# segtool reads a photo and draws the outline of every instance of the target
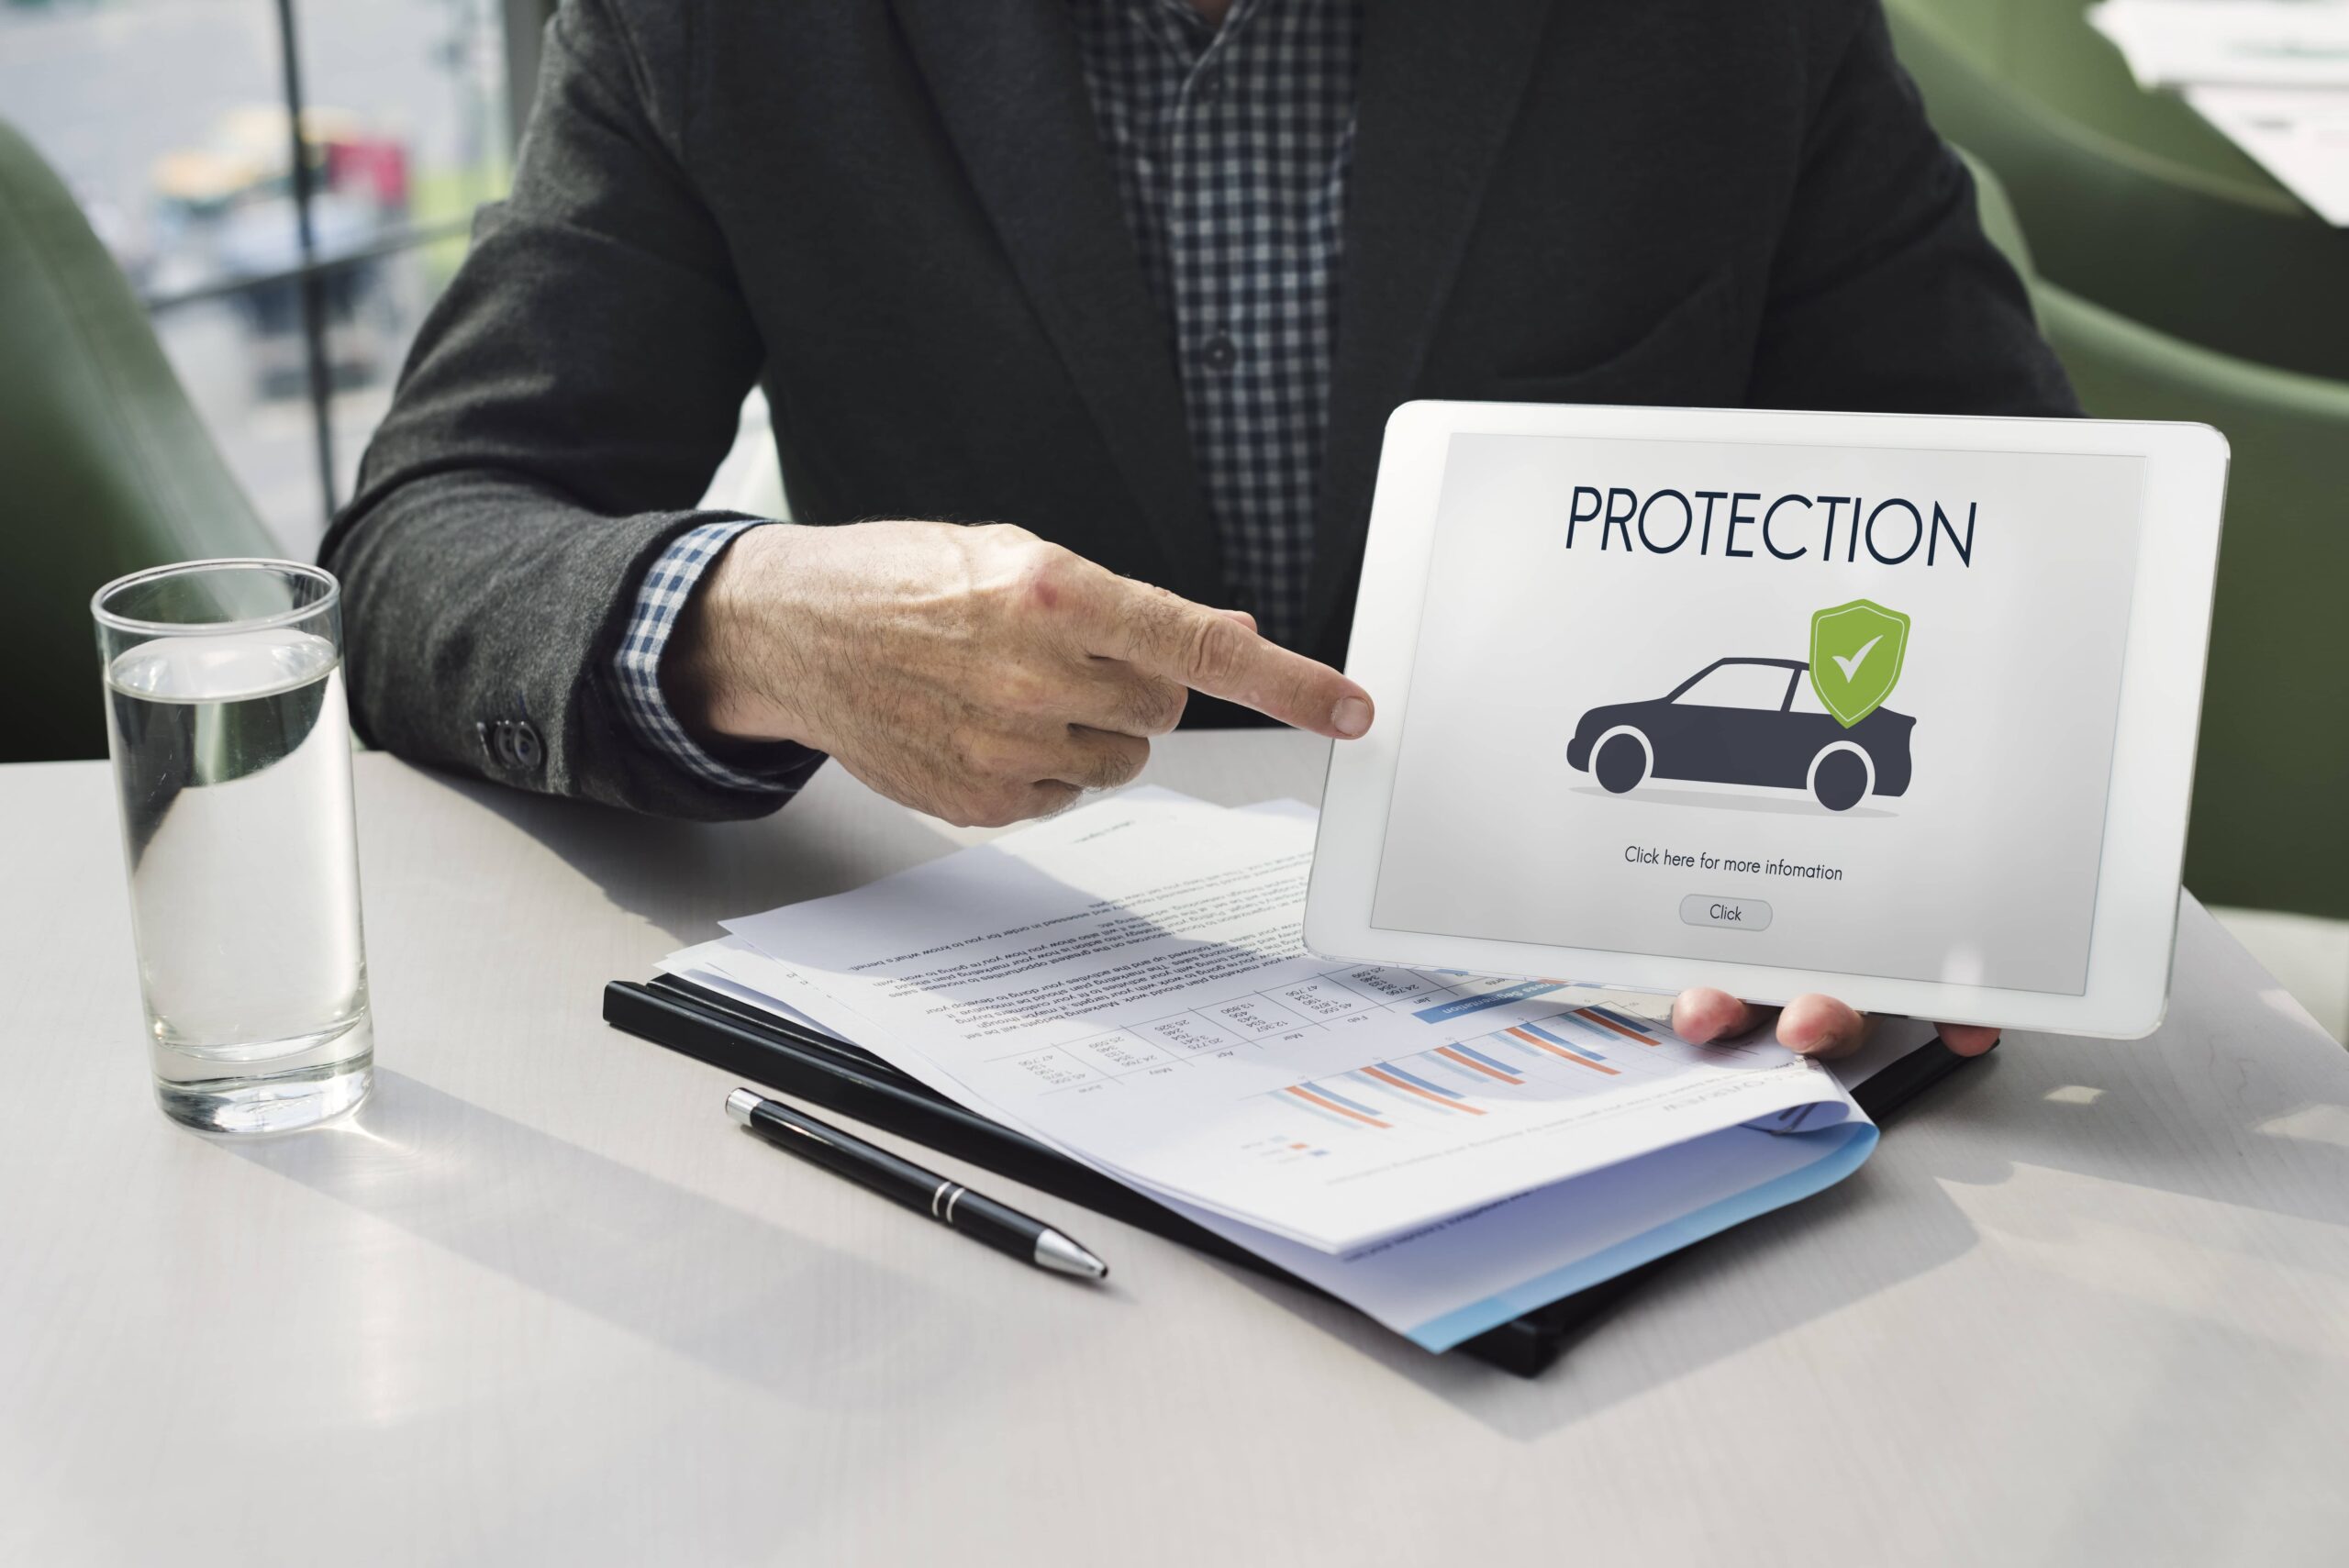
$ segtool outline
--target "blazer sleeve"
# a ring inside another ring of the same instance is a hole
[[[1820,76],[1794,193],[1773,266],[1749,397],[1755,406],[1793,409],[2049,416],[2076,415],[2079,408],[2061,365],[2036,328],[2026,291],[2012,267],[1981,232],[1968,170],[1930,125],[1917,90],[1895,58],[1879,0],[1861,0]]]
[[[365,455],[355,496],[328,531],[320,558],[342,581],[351,699],[361,735],[395,752],[529,788],[682,817],[743,817],[773,809],[778,796],[712,784],[635,738],[608,675],[642,574],[679,534],[726,515],[689,509],[729,444],[763,352],[719,230],[686,177],[684,74],[691,42],[682,27],[637,36],[604,0],[566,0],[549,27],[538,95],[508,200],[480,214],[470,255],[424,324],[390,411]]]

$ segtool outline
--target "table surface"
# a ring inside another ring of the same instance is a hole
[[[346,1125],[275,1140],[216,1142],[169,1125],[149,1099],[111,795],[102,764],[0,767],[0,1058],[19,1098],[0,1147],[0,1561],[13,1562],[2340,1562],[2349,1551],[2349,1060],[2198,906],[2185,911],[2168,1026],[2133,1044],[2021,1037],[1920,1104],[1853,1180],[1683,1258],[1536,1382],[1419,1351],[1342,1310],[982,1173],[980,1187],[1061,1219],[1116,1265],[1097,1292],[1018,1267],[736,1133],[721,1113],[730,1077],[603,1027],[598,992],[736,914],[846,887],[973,840],[885,804],[833,768],[777,817],[726,827],[666,823],[501,791],[364,755],[357,770],[380,1087]],[[1302,737],[1239,731],[1163,742],[1150,779],[1228,803],[1319,792],[1324,749]]]

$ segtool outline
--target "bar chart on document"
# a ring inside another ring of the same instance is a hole
[[[1408,1059],[1369,1063],[1340,1078],[1291,1084],[1280,1092],[1315,1117],[1350,1129],[1409,1130],[1431,1118],[1439,1124],[1491,1114],[1509,1104],[1509,1091],[1530,1088],[1542,1099],[1600,1089],[1586,1074],[1631,1079],[1653,1075],[1639,1050],[1624,1051],[1626,1040],[1653,1051],[1663,1050],[1663,1040],[1640,1021],[1594,1006],[1553,1015],[1540,1022],[1530,1020],[1468,1040],[1440,1046]]]
[[[1555,980],[1508,981],[1442,972],[1343,966],[1074,1040],[1009,1051],[965,1068],[972,1086],[1077,1146],[1118,1149],[1118,1165],[1217,1209],[1234,1180],[1248,1181],[1250,1212],[1263,1219],[1268,1172],[1326,1199],[1275,1206],[1308,1220],[1293,1233],[1325,1245],[1349,1235],[1355,1215],[1385,1204],[1363,1199],[1407,1175],[1419,1192],[1450,1192],[1465,1207],[1489,1194],[1496,1162],[1560,1173],[1553,1136],[1575,1129],[1579,1171],[1653,1145],[1652,1121],[1616,1151],[1604,1124],[1687,1106],[1693,1136],[1754,1117],[1783,1131],[1837,1119],[1846,1109],[1826,1078],[1766,1041],[1697,1045]],[[1412,1223],[1443,1218],[1445,1198],[1410,1215]],[[1430,1177],[1447,1164],[1458,1172],[1459,1184]]]

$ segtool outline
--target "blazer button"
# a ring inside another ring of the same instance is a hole
[[[533,727],[525,719],[512,723],[510,738],[511,761],[516,767],[528,771],[536,771],[543,762],[543,749],[540,738]]]

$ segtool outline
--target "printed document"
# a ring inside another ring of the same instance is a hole
[[[696,967],[796,1010],[960,1101],[1152,1193],[1310,1251],[1344,1258],[1573,1179],[1745,1129],[1731,1144],[1864,1120],[1831,1073],[1766,1040],[1694,1046],[1642,1015],[1597,1002],[1564,979],[1511,979],[1329,962],[1303,951],[1298,928],[1315,825],[1305,809],[1234,811],[1147,788],[1129,792],[850,893],[726,923],[738,940],[696,951]]]

